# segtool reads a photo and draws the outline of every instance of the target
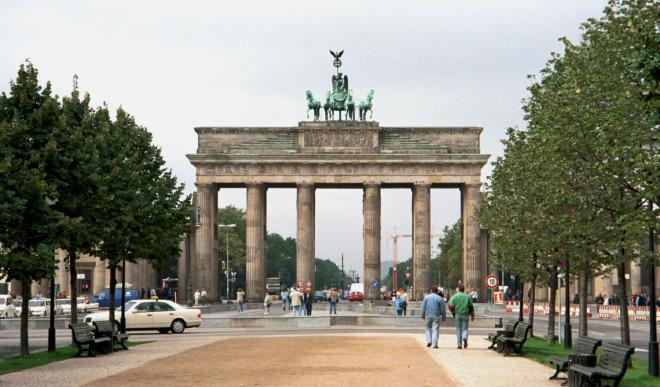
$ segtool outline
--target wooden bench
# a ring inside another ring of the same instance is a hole
[[[97,337],[107,337],[111,339],[111,344],[109,350],[110,352],[114,351],[116,346],[119,345],[119,349],[128,350],[124,342],[128,339],[128,335],[125,333],[116,332],[113,328],[113,324],[108,320],[104,321],[93,321],[96,328],[95,333]]]
[[[496,349],[497,340],[500,336],[509,337],[513,337],[515,333],[515,330],[519,322],[518,320],[508,320],[502,324],[500,327],[504,326],[504,330],[499,330],[493,333],[488,333],[488,339],[492,342],[488,349]]]
[[[86,351],[88,356],[94,357],[96,353],[96,347],[100,344],[112,340],[108,337],[102,337],[96,338],[93,333],[91,327],[86,323],[82,322],[80,323],[74,323],[69,325],[69,327],[72,331],[73,340],[78,348],[78,352],[74,356],[76,357],[81,356],[82,352]]]
[[[515,353],[522,354],[522,348],[527,338],[529,331],[531,327],[528,323],[523,322],[519,322],[514,332],[514,337],[507,337],[501,336],[497,338],[498,348],[498,352],[503,352],[505,356],[509,356],[512,352]]]
[[[580,336],[573,345],[572,355],[582,355],[586,354],[590,355],[594,355],[598,347],[602,344],[601,340],[585,336]],[[548,378],[551,380],[557,378],[560,372],[567,372],[570,364],[570,357],[554,356],[550,356],[548,360],[550,364],[556,366],[556,370],[554,374]]]
[[[605,343],[601,348],[601,355],[596,367],[591,367],[580,365],[571,365],[568,372],[574,372],[583,378],[578,386],[591,386],[596,385],[601,386],[601,380],[614,380],[613,386],[617,387],[625,374],[630,357],[636,348],[620,344],[612,343]]]

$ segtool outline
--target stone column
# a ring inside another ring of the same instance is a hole
[[[296,255],[296,273],[297,283],[302,282],[304,287],[307,281],[312,282],[312,287],[314,286],[315,278],[315,273],[314,269],[315,259],[315,188],[313,184],[305,183],[297,185],[297,232]]]
[[[249,302],[258,302],[263,301],[265,294],[265,283],[266,265],[265,242],[266,208],[266,189],[263,184],[255,183],[251,183],[247,185],[247,190],[246,249],[246,296]]]
[[[197,185],[197,206],[196,210],[197,221],[200,225],[197,229],[195,235],[195,247],[196,255],[193,261],[193,281],[195,288],[206,289],[208,299],[213,300],[218,300],[218,265],[217,242],[217,187],[207,184],[207,185]]]
[[[431,249],[430,242],[430,184],[424,183],[419,184],[415,184],[413,190],[413,234],[413,292],[415,300],[419,300],[423,299],[424,293],[428,291],[431,285],[431,276],[430,253]]]
[[[466,292],[470,292],[472,288],[480,289],[483,278],[480,262],[480,227],[478,221],[474,218],[480,209],[480,202],[481,198],[480,189],[480,184],[467,184],[461,187],[463,236],[463,244],[462,248],[463,254],[463,283],[466,289]]]
[[[69,273],[66,267],[66,261],[65,263],[66,253],[62,250],[58,250],[58,257],[59,259],[57,276],[60,287],[60,292],[65,292],[68,298],[70,295],[69,289],[70,285],[69,278]]]
[[[641,289],[642,278],[642,271],[639,262],[633,261],[630,264],[630,290],[632,294],[639,293]],[[648,290],[646,293],[648,297]]]
[[[93,281],[92,285],[94,294],[99,291],[105,289],[106,285],[106,276],[105,261],[95,257],[95,266],[93,272]]]
[[[380,184],[376,183],[368,183],[364,185],[363,196],[363,232],[364,254],[364,273],[363,278],[365,290],[365,297],[370,300],[376,300],[380,298],[380,263],[381,259],[380,255],[381,235],[381,199]],[[370,284],[374,280],[378,281],[379,285],[375,288]]]

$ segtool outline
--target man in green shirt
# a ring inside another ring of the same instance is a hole
[[[467,348],[468,344],[468,328],[469,324],[468,315],[474,322],[474,314],[472,302],[469,296],[464,292],[465,288],[463,284],[459,284],[457,288],[457,293],[452,296],[448,303],[450,311],[454,314],[455,323],[456,325],[457,345],[457,349]]]

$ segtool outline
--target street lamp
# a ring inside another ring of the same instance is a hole
[[[236,227],[236,224],[218,224],[218,228],[226,228],[226,264],[225,268],[226,278],[226,291],[227,301],[229,301],[229,248],[228,239],[229,229],[232,228]]]
[[[187,273],[186,278],[186,303],[189,308],[193,306],[193,290],[192,260],[192,236],[196,229],[201,226],[201,216],[196,204],[196,193],[193,193],[191,212],[191,219],[190,229],[188,230],[186,244],[186,269]]]
[[[570,320],[570,285],[569,287],[570,279],[570,269],[568,253],[563,251],[566,272],[565,281],[565,304],[564,337],[564,343],[563,341],[564,348],[572,348],[572,334]]]

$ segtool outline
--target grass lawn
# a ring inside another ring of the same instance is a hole
[[[535,337],[527,340],[523,348],[523,354],[527,357],[546,365],[550,365],[547,360],[550,355],[559,355],[567,356],[571,353],[571,349],[564,349],[562,344],[558,343],[550,344],[543,339]],[[620,385],[622,387],[633,387],[660,386],[660,378],[653,378],[648,375],[648,362],[644,359],[637,358],[633,356],[633,368],[628,369]],[[548,377],[554,372],[554,368],[549,372]],[[599,348],[596,355],[600,356],[600,350]],[[564,373],[559,375],[565,376]]]
[[[70,346],[62,347],[58,348],[53,352],[44,351],[34,352],[24,356],[14,356],[5,358],[0,364],[0,375],[19,371],[71,358],[77,353],[77,348],[74,344]],[[126,341],[126,346],[132,346],[147,343],[145,342],[130,342]]]

